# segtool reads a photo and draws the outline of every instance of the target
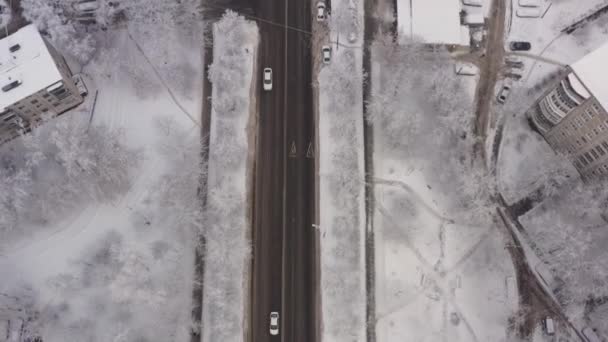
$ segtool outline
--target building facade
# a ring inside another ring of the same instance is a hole
[[[604,178],[608,176],[608,113],[606,109],[608,105],[608,71],[603,64],[608,60],[608,43],[566,68],[566,74],[553,87],[542,95],[535,103],[528,112],[528,116],[553,149],[568,157],[584,179]]]
[[[56,116],[82,103],[83,99],[70,70],[65,60],[48,41],[43,38],[34,25],[28,25],[0,41],[0,143],[4,143],[18,136],[21,130],[28,131],[32,125],[39,121],[45,116]]]

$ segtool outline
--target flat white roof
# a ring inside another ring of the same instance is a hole
[[[29,25],[22,28],[13,34],[5,38],[0,40],[0,110],[5,108],[26,97],[57,82],[62,79],[61,75],[42,38],[34,25]],[[21,84],[5,92],[1,88],[15,81]],[[10,52],[12,48],[15,52]],[[15,47],[18,43],[19,48]]]
[[[432,44],[444,44],[469,45],[469,39],[462,39],[461,32],[460,13],[461,7],[460,0],[397,0],[398,20],[398,24],[400,33],[416,38],[421,38],[424,42]]]
[[[587,90],[579,79],[574,73],[570,73],[567,77],[570,84],[576,93],[585,99],[589,98],[590,96],[589,92]]]
[[[571,65],[572,70],[585,86],[606,110],[608,110],[608,43],[606,43]]]

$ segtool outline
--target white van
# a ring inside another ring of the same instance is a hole
[[[555,327],[553,319],[549,317],[547,317],[543,319],[543,328],[545,333],[550,336],[555,334]]]
[[[582,331],[583,336],[585,337],[588,342],[602,342],[601,340],[592,328],[588,327],[585,327]]]

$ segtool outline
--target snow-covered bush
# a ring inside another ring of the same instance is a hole
[[[45,122],[30,133],[2,147],[2,159],[0,163],[0,185],[2,189],[0,197],[0,231],[13,229],[21,221],[45,221],[59,216],[66,209],[87,201],[109,200],[127,188],[131,180],[130,168],[137,165],[140,159],[139,153],[123,146],[124,132],[120,130],[112,130],[102,125],[87,126],[86,120],[67,114],[61,117]]]
[[[21,5],[25,19],[35,24],[39,30],[45,33],[56,46],[59,49],[70,54],[84,64],[94,55],[96,44],[94,38],[82,27],[74,25],[74,21],[70,20],[69,13],[65,10],[73,2],[65,0],[22,0]]]

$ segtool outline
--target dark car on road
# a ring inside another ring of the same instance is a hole
[[[529,42],[521,41],[512,41],[514,42],[510,42],[509,46],[512,51],[527,51],[531,49],[531,45]]]

